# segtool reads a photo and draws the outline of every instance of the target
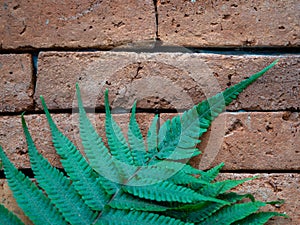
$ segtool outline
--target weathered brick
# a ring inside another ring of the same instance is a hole
[[[128,1],[125,3],[119,0],[113,1],[96,1],[86,0],[78,2],[73,0],[63,1],[52,1],[48,0],[44,1],[14,1],[3,2],[0,11],[1,16],[0,21],[0,47],[4,49],[31,48],[109,48],[126,43],[154,40],[155,36],[155,13],[153,1],[149,0],[143,1]]]
[[[299,46],[300,42],[299,31],[299,1],[295,0],[273,1],[211,1],[197,1],[193,3],[190,1],[177,0],[171,1],[159,0],[158,13],[159,35],[160,39],[167,45],[194,46],[198,47],[235,46]]]
[[[222,162],[225,162],[224,170],[300,170],[300,143],[299,134],[300,118],[299,113],[281,112],[256,112],[248,113],[225,113],[221,115],[213,122],[209,132],[206,133],[202,138],[203,141],[199,147],[203,152],[203,156],[193,159],[193,165],[202,169],[217,165]]]
[[[287,219],[280,217],[275,217],[266,224],[269,225],[296,225],[300,224],[300,198],[299,200],[300,192],[299,184],[300,182],[300,173],[284,173],[262,174],[247,174],[229,173],[219,174],[218,180],[231,179],[243,179],[249,177],[258,176],[258,178],[247,182],[237,187],[235,191],[239,193],[252,193],[258,200],[265,201],[274,201],[283,200],[286,202],[282,205],[269,206],[262,209],[266,210],[275,211],[282,213],[285,213],[291,218]]]
[[[39,57],[39,64],[37,84],[35,99],[40,109],[40,102],[38,96],[43,95],[51,109],[59,109],[72,108],[75,97],[75,82],[79,83],[82,90],[85,104],[92,108],[103,108],[103,92],[107,87],[110,91],[110,98],[114,107],[130,108],[134,100],[138,99],[138,108],[157,109],[182,109],[189,108],[215,93],[235,84],[254,73],[259,71],[271,62],[279,57],[273,56],[241,55],[243,56],[204,54],[158,53],[100,52],[88,53],[84,52],[42,52]],[[298,66],[300,58],[297,54],[290,56],[281,56],[280,61],[271,71],[248,88],[240,96],[228,109],[233,110],[245,109],[250,110],[274,110],[299,109],[300,94],[299,83],[300,77]]]
[[[30,168],[30,164],[27,152],[27,147],[21,124],[21,120],[19,116],[2,116],[0,119],[0,144],[10,159],[16,166],[18,168]],[[54,166],[60,167],[59,158],[54,149],[51,139],[51,135],[49,126],[44,115],[26,115],[25,118],[33,139],[38,149],[49,161]],[[71,114],[53,114],[53,118],[59,128],[81,151],[83,154],[83,150],[80,139],[78,124],[78,114],[75,113]],[[93,123],[100,136],[103,137],[104,142],[106,143],[105,131],[104,124],[105,118],[104,114],[97,114],[87,113]],[[154,114],[141,113],[137,113],[137,120],[140,125],[142,133],[146,135]],[[130,115],[128,114],[113,114],[114,118],[123,130],[126,138]]]
[[[291,218],[285,219],[280,217],[276,217],[267,223],[269,225],[283,225],[287,224],[292,225],[298,225],[300,222],[299,206],[300,206],[299,198],[296,197],[300,194],[299,184],[300,180],[300,175],[296,173],[284,174],[249,174],[221,173],[217,179],[217,180],[232,179],[241,179],[254,176],[259,176],[259,178],[245,183],[237,187],[234,191],[242,194],[249,193],[253,194],[258,200],[265,201],[275,201],[285,199],[285,204],[278,206],[269,206],[262,209],[267,210],[276,211],[282,213],[286,213]],[[23,214],[16,204],[11,192],[5,180],[0,180],[0,195],[1,203],[3,204],[23,219],[25,218]],[[31,224],[28,220],[24,220],[25,224]]]
[[[0,55],[0,75],[1,73],[0,82],[0,112],[16,112],[34,108],[33,107],[33,92],[32,73],[32,62],[30,54],[22,54],[18,55],[14,54],[6,54],[4,55]]]
[[[200,138],[201,142],[198,147],[202,151],[201,155],[192,159],[191,163],[194,167],[202,169],[207,169],[217,165],[223,161],[225,164],[224,170],[299,170],[300,152],[299,128],[300,124],[300,117],[298,112],[259,112],[227,113],[222,114],[214,120],[208,131]],[[160,114],[161,125],[168,119],[171,119],[176,113]]]

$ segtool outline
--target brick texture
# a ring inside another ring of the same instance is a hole
[[[21,111],[33,108],[33,95],[34,93],[32,79],[32,65],[31,56],[28,54],[22,54],[18,55],[14,54],[6,54],[4,55],[0,55],[0,112],[12,112]]]
[[[299,9],[300,5],[298,0],[270,1],[236,1],[197,1],[193,3],[190,1],[176,0],[172,1],[160,0],[158,5],[159,31],[159,37],[166,45],[197,46],[208,46],[276,46],[299,46],[300,42],[299,31]]]
[[[154,40],[155,36],[155,18],[154,5],[152,0],[140,1],[129,1],[125,3],[119,0],[114,1],[86,0],[78,2],[73,0],[63,1],[40,1],[36,0],[32,1],[15,1],[3,1],[0,10],[1,17],[0,20],[0,45],[1,49],[56,48],[110,48],[121,44],[141,41]]]
[[[199,147],[203,151],[203,155],[192,160],[192,164],[197,168],[206,169],[225,161],[225,170],[299,170],[299,163],[300,159],[299,148],[300,144],[299,139],[299,130],[300,118],[298,113],[279,112],[277,113],[224,113],[214,121],[209,132],[202,137],[202,142]],[[27,152],[26,143],[24,139],[19,117],[4,116],[0,118],[1,129],[0,138],[0,144],[4,149],[12,161],[20,168],[30,168]],[[38,148],[51,163],[56,166],[60,166],[58,158],[51,143],[51,136],[44,115],[28,115],[26,118],[31,132]],[[77,114],[54,114],[53,116],[59,127],[81,150],[82,148],[79,138]],[[104,130],[104,119],[102,114],[97,114],[93,117],[94,114],[89,114],[101,136],[105,139]],[[150,124],[153,114],[139,114],[138,118],[144,135],[145,135]],[[124,114],[120,115],[114,115],[117,121],[126,133],[129,118],[129,114]],[[161,124],[165,120],[173,116],[173,114],[160,114]]]
[[[298,225],[300,222],[299,206],[300,204],[298,196],[299,196],[300,192],[299,186],[300,178],[299,174],[295,173],[285,174],[246,174],[226,173],[224,174],[220,174],[217,180],[232,179],[241,179],[254,176],[259,176],[259,178],[252,181],[249,181],[237,187],[234,191],[241,193],[252,193],[258,200],[267,201],[275,201],[283,199],[285,200],[285,204],[276,207],[274,206],[269,206],[263,209],[266,210],[277,211],[281,213],[286,213],[290,217],[289,219],[279,218],[273,219],[268,222],[267,225]],[[20,209],[19,209],[5,180],[0,180],[0,203],[3,204],[23,219],[25,219],[24,221],[27,225],[31,224],[26,218]]]
[[[75,91],[75,83],[78,82],[82,88],[83,95],[87,106],[93,108],[103,108],[103,92],[107,87],[110,91],[110,99],[115,107],[130,108],[135,98],[139,101],[137,107],[151,109],[186,109],[208,97],[244,79],[257,72],[279,57],[275,56],[243,56],[204,54],[160,53],[149,54],[151,53],[105,52],[86,53],[64,52],[42,52],[39,57],[39,65],[35,99],[40,109],[39,95],[43,95],[51,109],[62,109],[74,107]],[[271,71],[241,94],[239,98],[227,109],[234,110],[274,110],[299,109],[300,93],[299,85],[300,75],[298,69],[300,56],[280,56],[280,62]]]
[[[299,113],[283,112],[251,112],[247,113],[223,113],[213,122],[211,127],[208,132],[201,137],[202,142],[198,147],[204,153],[198,157],[192,159],[192,165],[197,168],[203,169],[207,169],[220,163],[225,162],[224,170],[299,170],[300,153],[299,148],[300,144],[299,135],[300,118]],[[175,114],[161,114],[160,116],[162,123],[167,119],[172,118]]]
[[[30,164],[27,152],[27,146],[21,124],[21,120],[19,116],[2,116],[0,119],[0,144],[10,159],[16,166],[18,168],[30,168]],[[50,130],[44,115],[36,114],[38,115],[27,115],[25,117],[29,130],[38,150],[46,157],[51,164],[57,167],[61,167],[58,156],[55,151],[52,143]],[[83,148],[80,140],[78,124],[78,114],[74,113],[75,114],[53,114],[53,118],[59,128],[81,151],[83,154]],[[105,135],[105,131],[104,124],[105,118],[104,114],[97,114],[89,113],[88,115],[101,137],[103,137],[105,143],[107,143]],[[142,132],[145,136],[147,132],[153,117],[153,114],[139,113],[137,117],[138,122],[140,125]],[[113,114],[114,118],[121,127],[126,137],[130,114]]]
[[[276,217],[268,222],[267,225],[296,225],[300,224],[300,209],[299,211],[300,203],[300,190],[299,186],[300,180],[300,175],[297,173],[291,173],[255,174],[245,174],[229,173],[219,174],[218,180],[231,179],[242,179],[248,177],[258,176],[258,178],[247,182],[237,187],[235,191],[239,193],[251,193],[258,199],[264,201],[274,201],[283,200],[286,202],[282,205],[270,206],[264,208],[264,210],[268,210],[275,211],[282,213],[286,213],[290,218],[288,219]]]

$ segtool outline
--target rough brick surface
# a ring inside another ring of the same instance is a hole
[[[298,0],[270,1],[236,1],[197,1],[193,4],[191,1],[175,0],[173,1],[159,0],[158,11],[159,37],[166,45],[171,44],[186,46],[283,46],[299,46],[300,42],[299,9],[300,5]]]
[[[129,43],[137,41],[153,40],[155,37],[155,18],[154,5],[152,0],[138,1],[127,1],[126,4],[122,1],[118,0],[114,1],[86,0],[78,2],[73,0],[63,1],[53,1],[49,0],[43,1],[17,1],[15,0],[3,2],[0,9],[1,18],[0,19],[0,47],[4,49],[29,48],[53,48],[57,47],[72,48],[83,48],[93,47],[110,48],[125,43]]]
[[[218,180],[231,179],[242,179],[248,177],[252,177],[257,175],[259,178],[245,183],[237,187],[235,191],[242,193],[251,193],[258,199],[264,201],[272,201],[283,200],[286,202],[282,205],[270,206],[264,208],[264,210],[268,210],[275,211],[282,213],[286,213],[290,218],[288,219],[276,217],[268,222],[267,225],[296,225],[300,224],[300,190],[299,186],[300,180],[300,174],[296,173],[280,174],[281,173],[267,174],[246,174],[228,173],[218,175]]]
[[[72,108],[75,97],[75,83],[79,81],[87,107],[96,108],[103,108],[103,92],[107,87],[110,91],[110,99],[115,107],[130,108],[134,100],[138,99],[138,108],[159,109],[180,109],[189,108],[207,97],[235,84],[266,66],[278,57],[274,56],[240,56],[205,54],[159,53],[152,53],[106,52],[81,53],[69,52],[42,52],[39,57],[39,64],[37,86],[35,98],[39,108],[40,106],[39,95],[43,95],[51,109],[57,109]],[[251,110],[274,110],[299,109],[300,93],[299,84],[300,76],[298,66],[300,59],[299,55],[280,57],[280,62],[271,71],[241,94],[239,98],[227,109],[234,110],[244,109]]]
[[[205,169],[225,161],[225,170],[299,170],[300,152],[300,129],[300,118],[299,113],[281,112],[251,112],[248,113],[223,113],[213,122],[211,127],[207,133],[202,136],[202,141],[198,148],[204,153],[192,160],[193,167]],[[163,121],[174,116],[173,114],[161,114],[160,117]]]
[[[300,219],[299,208],[300,204],[299,200],[300,192],[299,186],[300,178],[299,174],[292,173],[290,174],[254,174],[259,176],[259,178],[252,181],[249,181],[239,186],[239,187],[234,190],[239,193],[251,193],[258,199],[264,201],[276,201],[281,199],[285,199],[285,204],[276,207],[272,206],[269,206],[263,209],[268,210],[277,211],[282,213],[284,212],[291,217],[287,219],[277,217],[271,220],[266,224],[271,225],[297,225],[300,223]],[[5,180],[0,180],[0,202],[20,216],[23,220],[24,216],[21,211],[17,206],[14,200],[7,184]],[[226,173],[219,175],[218,180],[231,179],[241,179],[254,176],[253,174],[238,174]],[[25,224],[30,224],[28,220]]]
[[[21,120],[19,116],[2,116],[0,119],[0,144],[12,162],[19,168],[30,168],[30,164],[27,152],[27,147],[21,124]],[[60,166],[59,158],[55,151],[51,141],[51,135],[50,130],[44,115],[27,115],[25,118],[33,139],[38,149],[49,161],[54,166]],[[78,123],[78,114],[74,113],[75,114],[53,114],[53,118],[60,130],[83,152],[79,134]],[[97,114],[89,113],[88,115],[101,137],[103,137],[105,144],[106,142],[104,123],[105,119],[104,114]],[[144,135],[146,135],[154,114],[138,113],[137,120],[140,125],[141,130]],[[113,116],[124,132],[126,138],[130,114],[114,114]]]
[[[31,56],[28,54],[22,54],[18,55],[14,54],[8,54],[4,55],[0,55],[0,112],[13,112],[25,110],[33,108],[33,92],[32,75],[32,65]]]

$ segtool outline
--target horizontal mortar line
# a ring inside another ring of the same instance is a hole
[[[239,169],[235,170],[221,170],[220,173],[230,173],[247,174],[281,174],[300,174],[300,170],[285,169],[279,170],[281,169],[252,169],[254,170],[248,169]]]
[[[284,110],[237,110],[239,111],[233,110],[227,110],[222,113],[237,113],[235,114],[242,113],[283,113],[287,112],[296,113],[300,113],[300,109],[288,109]],[[182,113],[190,109],[182,109],[178,110],[174,109],[154,109],[148,108],[150,109],[137,108],[136,111],[137,114],[141,113],[158,114],[166,114],[168,113],[173,114]],[[41,115],[45,114],[43,110],[27,110],[29,111],[24,110],[23,112],[0,112],[0,117],[3,116],[21,116],[22,113],[25,112],[24,116],[25,115]],[[50,114],[67,114],[78,113],[78,108],[67,108],[65,109],[51,109],[49,110]],[[85,108],[86,113],[90,113],[105,114],[105,109],[103,108],[99,109],[101,108],[95,110],[94,108]],[[132,110],[127,109],[115,111],[114,109],[111,109],[113,115],[124,114],[132,112],[130,111]]]
[[[230,173],[239,174],[279,174],[300,174],[300,170],[278,170],[280,169],[272,170],[252,170],[246,169],[248,170],[222,170],[221,169],[220,174]],[[23,174],[32,179],[34,178],[34,174],[31,168],[25,168],[23,169],[19,169]],[[0,170],[0,179],[6,179],[5,175],[3,170]],[[59,168],[55,167],[57,169],[61,172],[65,174],[67,177],[67,174],[63,168]]]
[[[35,53],[52,51],[59,52],[106,52],[110,51],[121,52],[146,52],[153,53],[168,52],[191,53],[227,54],[230,55],[254,55],[276,55],[293,54],[300,55],[300,47],[297,46],[293,47],[288,47],[268,46],[262,47],[258,46],[248,47],[238,46],[228,47],[224,46],[206,47],[175,46],[161,46],[162,43],[156,42],[153,41],[153,48],[145,47],[137,48],[139,47],[125,48],[126,47],[117,49],[119,46],[114,47],[104,48],[74,48],[70,47],[44,48],[20,49],[0,49],[0,54],[24,54],[28,53],[30,54]]]
[[[21,169],[18,169],[19,172],[20,170],[23,174],[32,179],[34,178],[34,174],[32,169],[30,168],[25,168]],[[4,172],[4,170],[0,170],[0,179],[6,179]],[[65,175],[67,175],[64,169],[55,167],[57,169]]]

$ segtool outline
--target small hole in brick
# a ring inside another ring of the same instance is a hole
[[[14,5],[13,10],[17,10],[20,6],[19,4],[15,6]]]
[[[10,70],[9,74],[13,74],[12,70],[11,72]]]
[[[231,15],[230,14],[226,14],[224,15],[223,15],[222,19],[226,20],[230,19]]]
[[[286,28],[283,26],[279,26],[278,29],[283,30]]]

